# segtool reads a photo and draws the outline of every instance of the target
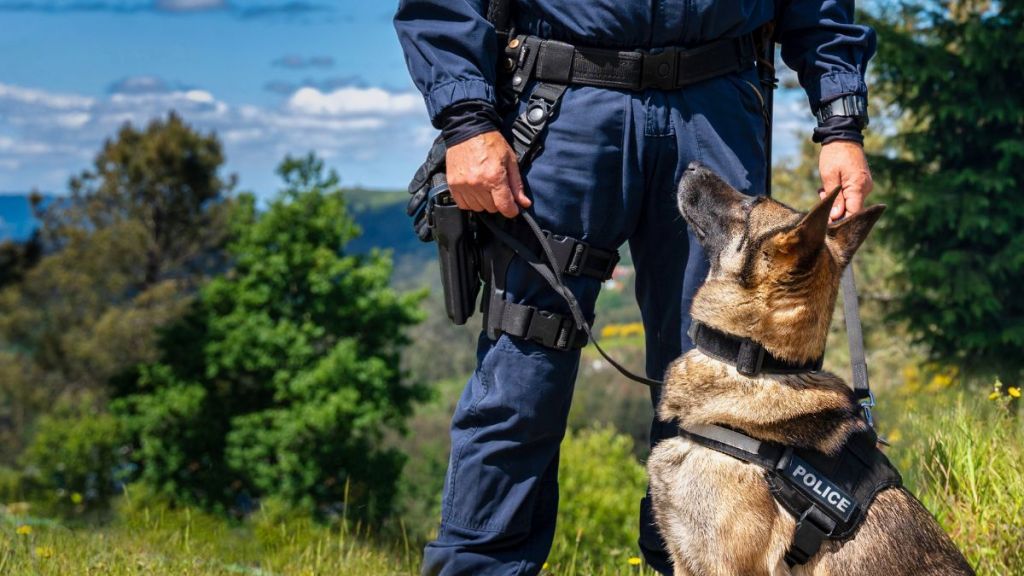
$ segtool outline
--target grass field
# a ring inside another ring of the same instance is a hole
[[[0,575],[125,575],[162,574],[207,576],[239,574],[297,576],[324,574],[358,576],[416,574],[421,544],[400,524],[385,536],[368,533],[360,527],[343,524],[329,528],[270,504],[245,522],[234,522],[190,509],[172,509],[130,490],[109,514],[88,521],[62,522],[34,517],[23,505],[9,505],[0,517]],[[883,431],[895,441],[889,455],[899,465],[910,488],[936,516],[982,575],[1024,575],[1024,452],[1019,441],[1024,428],[1019,420],[1008,417],[998,401],[944,391],[918,389],[892,394],[882,415]],[[547,575],[613,575],[645,573],[630,549],[636,494],[642,484],[642,472],[630,453],[632,441],[605,428],[572,435],[566,442],[562,483],[564,491],[559,528]],[[596,456],[603,446],[611,457]]]

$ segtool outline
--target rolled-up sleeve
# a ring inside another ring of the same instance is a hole
[[[468,100],[481,100],[495,104],[496,53],[496,38],[494,28],[485,17],[487,0],[402,0],[394,19],[394,23],[412,79],[425,98],[431,122],[440,129],[441,112],[452,104]]]
[[[783,61],[797,72],[801,84],[807,95],[812,111],[839,97],[850,94],[868,95],[865,79],[866,67],[876,48],[876,36],[872,28],[854,23],[854,0],[792,0],[784,3],[776,22]]]

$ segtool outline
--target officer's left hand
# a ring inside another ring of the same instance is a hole
[[[851,215],[861,210],[866,198],[873,188],[873,182],[862,145],[851,141],[834,141],[822,146],[819,158],[819,171],[823,185],[819,192],[820,197],[823,198],[838,186],[842,187],[830,214],[830,220],[835,221],[847,215]]]

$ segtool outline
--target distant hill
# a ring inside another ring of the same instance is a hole
[[[6,240],[23,241],[29,238],[38,224],[33,217],[28,194],[8,193],[0,193],[0,242]]]
[[[405,212],[405,205],[409,195],[403,191],[383,191],[358,189],[344,191],[354,217],[362,230],[362,235],[348,246],[349,250],[356,253],[366,253],[375,248],[392,250],[395,258],[396,276],[406,278],[418,275],[422,271],[423,263],[435,257],[437,252],[434,245],[420,242],[412,232],[411,223]],[[5,240],[24,241],[30,236],[38,224],[32,215],[28,193],[0,193],[0,242]]]

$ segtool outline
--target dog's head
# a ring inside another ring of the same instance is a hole
[[[678,207],[710,259],[710,273],[694,300],[691,310],[693,318],[736,335],[754,339],[775,355],[791,361],[809,361],[819,356],[824,348],[842,270],[848,263],[884,210],[884,205],[875,205],[833,224],[829,224],[829,212],[839,190],[835,190],[809,212],[801,213],[771,199],[742,195],[705,166],[694,163],[688,167],[679,185]]]

